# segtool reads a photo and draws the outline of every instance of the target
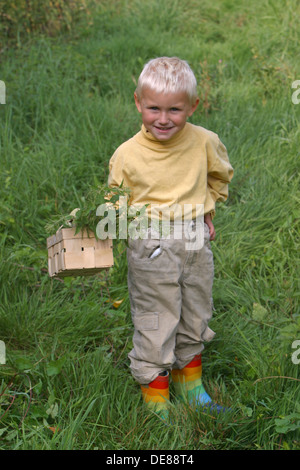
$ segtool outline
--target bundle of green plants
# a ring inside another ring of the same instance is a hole
[[[94,234],[97,239],[100,239],[97,228],[101,222],[103,227],[108,226],[108,232],[111,226],[115,235],[120,233],[120,224],[127,226],[131,222],[145,212],[146,207],[141,211],[134,211],[130,210],[130,189],[123,187],[123,181],[120,186],[112,188],[104,184],[89,188],[84,196],[79,199],[79,206],[68,214],[53,216],[50,221],[45,226],[47,233],[52,234],[56,232],[59,228],[64,228],[75,227],[75,234],[86,231]]]

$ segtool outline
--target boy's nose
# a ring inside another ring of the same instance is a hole
[[[167,113],[161,113],[159,117],[159,122],[161,125],[169,123],[168,122],[168,117]]]

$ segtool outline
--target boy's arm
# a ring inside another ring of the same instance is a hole
[[[233,176],[233,169],[229,161],[229,160],[226,148],[216,135],[216,138],[212,140],[208,146],[208,170],[207,179],[208,187],[210,195],[214,202],[219,201],[225,202],[227,198],[228,194],[228,186]]]
[[[208,210],[204,217],[204,221],[209,226],[210,234],[210,240],[214,240],[216,235],[216,234],[212,220],[215,213],[215,203],[218,201],[226,201],[228,194],[228,186],[233,176],[233,169],[229,161],[229,160],[226,148],[223,144],[215,133],[214,137],[207,146],[208,163],[207,186],[208,198],[213,206],[212,210]]]
[[[210,239],[212,242],[215,238],[216,234],[214,226],[212,220],[211,213],[208,213],[204,215],[204,223],[206,223],[207,224],[209,228]]]
[[[120,186],[124,178],[123,173],[123,159],[119,156],[117,151],[115,151],[109,162],[109,169],[108,182],[107,182],[109,187],[116,187]]]

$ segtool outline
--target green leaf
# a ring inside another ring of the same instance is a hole
[[[0,431],[0,437],[7,431],[8,427],[3,427],[5,428],[1,428]]]
[[[20,357],[15,360],[15,364],[18,370],[22,370],[22,371],[31,369],[33,367],[33,363],[27,358],[23,357]]]
[[[280,433],[284,434],[291,431],[300,430],[300,417],[299,413],[293,413],[291,414],[278,419],[275,419],[276,430],[279,434]]]
[[[264,321],[268,315],[268,312],[266,308],[265,308],[261,305],[257,303],[253,303],[252,318],[257,321]]]
[[[46,411],[42,406],[34,405],[30,407],[30,416],[34,418],[47,418],[48,416],[47,412]]]
[[[54,420],[57,416],[59,411],[58,405],[59,404],[55,403],[53,404],[47,409],[46,413],[47,415],[52,417]]]
[[[60,373],[63,367],[67,357],[63,356],[61,358],[55,361],[50,361],[46,366],[46,372],[48,376],[52,376],[56,375]]]

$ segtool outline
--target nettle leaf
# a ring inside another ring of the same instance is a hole
[[[67,357],[63,356],[61,358],[55,361],[50,361],[46,366],[46,372],[48,376],[52,376],[56,375],[60,373],[65,363]]]
[[[23,357],[20,357],[15,360],[15,363],[18,370],[23,370],[21,371],[29,370],[33,367],[33,363],[27,358]]]
[[[293,413],[291,414],[278,419],[275,419],[276,431],[279,433],[285,434],[285,433],[299,429],[300,429],[300,414],[298,413]]]
[[[37,419],[40,418],[47,418],[48,414],[47,416],[46,410],[41,406],[37,405],[32,405],[30,408],[30,416]]]
[[[117,194],[115,195],[114,195],[110,198],[110,202],[114,204],[118,202],[119,200],[119,195]]]
[[[118,187],[111,188],[105,185],[101,185],[95,188],[90,188],[85,196],[80,197],[79,202],[79,206],[76,211],[73,210],[71,215],[56,217],[61,223],[55,225],[55,221],[45,227],[48,233],[52,233],[57,231],[59,227],[75,227],[75,235],[86,230],[94,233],[97,239],[97,225],[104,217],[108,217],[111,222],[114,218],[114,223],[118,226],[121,213],[124,217],[124,209],[120,213],[119,209],[120,197],[122,197],[122,207],[127,204],[127,217],[129,221],[135,218],[128,215],[130,189],[123,187],[123,181],[122,184]],[[103,205],[107,205],[107,212],[102,216],[97,215],[97,208]]]

